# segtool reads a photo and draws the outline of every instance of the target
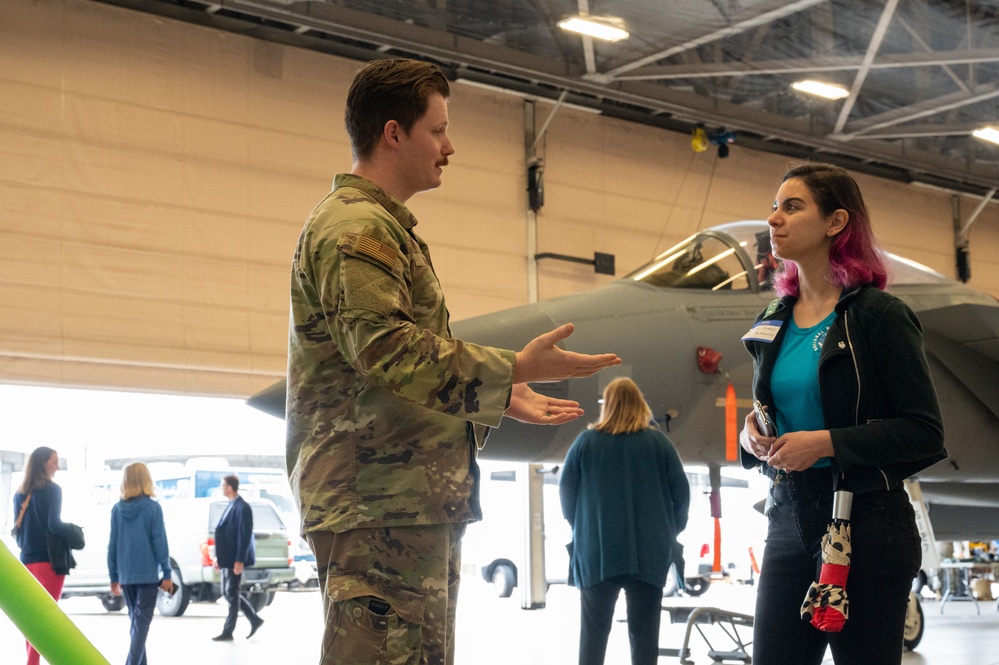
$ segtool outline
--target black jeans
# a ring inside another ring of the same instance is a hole
[[[221,583],[223,596],[228,604],[228,614],[224,626],[222,634],[231,636],[235,628],[238,610],[242,609],[244,615],[252,626],[256,625],[260,620],[248,600],[240,593],[241,575],[236,575],[231,568],[221,568],[222,579]]]
[[[854,496],[851,518],[852,558],[846,589],[850,615],[842,632],[826,634],[799,617],[802,601],[821,564],[820,542],[832,515],[832,474],[826,468],[790,473],[771,489],[775,505],[769,516],[769,527],[759,580],[754,627],[753,665],[819,665],[829,645],[836,665],[897,665],[901,662],[905,616],[911,584],[921,562],[920,538],[914,519],[914,513],[903,487],[861,494]]]
[[[581,622],[579,648],[579,665],[603,665],[616,602],[621,590],[625,591],[627,607],[627,618],[632,665],[655,665],[658,660],[658,645],[662,603],[663,588],[626,576],[618,576],[581,589]]]

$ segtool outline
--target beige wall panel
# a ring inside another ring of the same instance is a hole
[[[250,311],[277,316],[285,321],[279,332],[282,339],[281,353],[286,351],[288,319],[290,306],[288,304],[288,292],[290,276],[290,260],[273,265],[250,264],[248,268],[248,290],[247,297]]]
[[[524,257],[504,253],[484,253],[478,250],[466,249],[455,249],[445,253],[448,261],[444,262],[438,259],[439,252],[432,250],[433,261],[447,298],[447,304],[453,320],[459,320],[521,305],[527,301],[527,288]]]
[[[184,261],[180,255],[163,254],[147,249],[134,250],[64,243],[61,258],[63,273],[63,288],[75,293],[86,294],[99,294],[103,297],[154,301],[162,300],[165,293],[172,293],[179,298],[184,282]]]
[[[244,215],[222,213],[211,211],[185,209],[173,212],[175,217],[180,213],[181,220],[171,219],[166,227],[160,230],[164,235],[168,234],[178,246],[178,251],[188,255],[208,257],[233,262],[242,262],[246,260],[251,242],[249,227],[253,220]]]
[[[0,182],[6,185],[19,184],[34,187],[57,188],[61,185],[62,163],[62,144],[57,140],[36,136],[26,136],[0,131]]]
[[[61,251],[60,242],[49,239],[0,232],[0,285],[27,285],[57,290],[61,285]],[[1,316],[8,317],[13,316],[12,312],[7,311]]]
[[[187,344],[185,355],[185,361],[196,367],[200,366],[221,369],[229,369],[242,366],[246,364],[241,357],[249,352],[249,329],[248,312],[245,308],[208,306],[185,303],[183,313],[185,324],[185,340]]]
[[[14,81],[7,77],[14,72],[0,72],[0,78],[4,83],[6,94],[0,97],[0,133],[27,138],[31,137],[52,140],[62,137],[63,105],[64,97],[58,90]]]
[[[185,306],[181,301],[168,302],[162,299],[155,301],[143,298],[124,298],[119,296],[83,293],[67,290],[59,302],[58,320],[61,326],[63,354],[71,358],[83,358],[106,359],[111,362],[149,363],[182,366],[186,351],[184,343],[188,333],[185,318]]]
[[[286,352],[289,318],[287,310],[262,311],[250,310],[248,318],[249,350],[251,354],[250,361],[250,370],[253,375],[262,377],[261,389],[270,385],[269,377],[284,377],[287,366],[287,356]]]
[[[970,235],[971,243],[972,285],[990,285],[989,289],[982,286],[976,287],[989,291],[999,298],[999,253],[995,248],[999,247],[999,204],[992,204],[987,207],[973,224]],[[977,206],[978,201],[972,202],[965,198],[962,206],[965,211],[965,220]]]
[[[130,250],[140,253],[155,253],[159,255],[179,255],[183,250],[182,236],[177,232],[177,208],[171,205],[140,200],[134,201],[97,196],[84,192],[64,192],[59,196],[61,216],[59,227],[61,239],[69,245],[80,245]],[[30,227],[22,227],[21,231],[28,231]]]
[[[274,377],[236,375],[226,372],[213,372],[205,369],[185,370],[142,365],[97,363],[65,359],[56,362],[51,360],[0,356],[0,374],[6,383],[37,385],[41,384],[50,385],[57,381],[61,387],[100,388],[118,390],[123,387],[140,392],[158,392],[216,396],[221,395],[249,395],[261,390],[274,382]]]
[[[184,186],[185,163],[178,157],[152,153],[147,155],[137,152],[79,141],[68,141],[64,144],[61,174],[63,188],[95,195],[137,201],[146,201],[164,204],[171,204],[185,200],[187,195]]]
[[[183,42],[183,52],[179,55],[185,75],[180,109],[185,115],[208,119],[221,119],[233,125],[244,126],[249,123],[249,81],[245,71],[251,41],[236,35],[220,31],[190,30],[169,21],[164,21],[164,29],[169,30],[174,38]]]
[[[301,227],[338,172],[349,170],[352,156],[342,127],[343,100],[358,63],[83,0],[7,0],[0,10],[0,381],[247,396],[285,372],[288,267]],[[689,137],[566,108],[556,112],[540,151],[545,160],[545,205],[538,216],[538,250],[591,258],[595,250],[616,255],[618,277],[704,226],[766,216],[788,159],[732,146],[729,158],[691,152]],[[455,321],[527,302],[526,188],[523,98],[469,85],[453,86],[450,135],[457,149],[439,190],[418,195],[408,202],[432,251]],[[879,233],[888,248],[951,275],[955,274],[950,193],[859,176]],[[999,219],[999,204],[989,205],[972,232],[972,285],[999,295]],[[547,260],[538,267],[542,298],[590,289],[612,280],[586,266]],[[545,123],[554,105],[536,104],[537,127]],[[964,196],[961,213],[968,216],[978,202]]]
[[[183,264],[183,288],[176,296],[184,302],[200,305],[209,305],[232,312],[241,312],[248,308],[248,267],[244,261],[231,261],[212,259],[201,256],[185,256]]]
[[[183,190],[186,194],[183,200],[176,201],[189,209],[218,211],[236,215],[247,215],[249,137],[245,127],[234,125],[222,119],[207,119],[185,116],[182,125],[183,149],[179,159],[183,166]]]
[[[304,214],[301,221],[278,222],[273,220],[249,219],[245,220],[246,224],[247,243],[245,259],[251,265],[251,269],[260,268],[279,271],[285,282],[290,270],[290,266],[300,231],[305,219]],[[289,285],[282,283],[282,289]]]
[[[64,69],[63,16],[64,0],[13,0],[0,3],[0,61],[5,65],[0,71],[0,80],[6,85],[13,82],[20,82],[50,90],[58,90],[63,81],[65,73]]]
[[[335,59],[319,53],[290,48],[280,45],[248,39],[249,61],[246,73],[250,92],[249,96],[248,123],[254,126],[278,128],[287,133],[322,139],[342,132],[343,120],[342,102],[354,74],[362,65]]]
[[[63,137],[66,141],[98,146],[136,156],[140,160],[152,155],[168,159],[179,159],[185,157],[182,120],[172,111],[146,107],[131,103],[97,98],[84,94],[64,94],[61,99]]]
[[[57,356],[62,354],[64,326],[61,312],[64,299],[58,287],[1,283],[0,288],[0,299],[3,314],[0,318],[0,339],[3,345],[0,357],[43,356]]]
[[[331,173],[338,167],[348,168],[351,160],[349,143],[345,139],[337,141],[270,129],[247,128],[244,133],[248,139],[248,151],[246,157],[246,164],[250,170],[273,174],[280,174],[288,178],[305,178],[318,181],[332,181]]]
[[[185,41],[180,35],[191,32],[175,22],[152,16],[148,17],[100,3],[76,0],[50,1],[45,3],[52,8],[54,18],[62,23],[63,31],[53,39],[61,42],[65,58],[63,87],[67,93],[156,109],[178,111],[183,105],[183,82],[186,77],[183,52]],[[13,4],[20,6],[26,4],[25,0],[14,0]]]

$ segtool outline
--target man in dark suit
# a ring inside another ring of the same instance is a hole
[[[244,567],[252,566],[255,562],[255,555],[253,535],[253,518],[251,506],[238,494],[239,480],[236,475],[228,475],[223,478],[221,487],[229,502],[215,530],[216,566],[221,571],[223,596],[228,603],[229,609],[222,633],[212,639],[216,641],[232,641],[238,610],[242,608],[244,615],[250,622],[251,628],[247,638],[252,637],[264,622],[256,613],[250,603],[240,592],[241,580]]]

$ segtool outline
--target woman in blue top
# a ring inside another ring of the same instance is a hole
[[[65,578],[65,572],[54,570],[47,545],[49,533],[59,536],[66,536],[66,527],[61,518],[62,492],[60,486],[52,481],[59,466],[59,457],[54,449],[42,446],[34,450],[30,455],[24,471],[24,479],[14,498],[14,511],[19,525],[17,543],[20,548],[20,560],[53,598],[58,601],[60,597]],[[26,641],[27,665],[39,665],[40,654]]]
[[[167,542],[162,509],[153,499],[153,483],[148,469],[145,464],[137,462],[129,465],[124,469],[121,490],[121,499],[112,509],[110,539],[108,547],[108,566],[111,583],[111,592],[115,595],[124,595],[129,612],[131,641],[126,665],[147,665],[145,644],[159,589],[169,592],[173,589]]]
[[[826,164],[805,164],[788,172],[778,190],[768,222],[774,255],[784,263],[774,282],[777,295],[743,339],[754,360],[754,393],[776,423],[776,436],[765,436],[750,411],[740,437],[744,467],[758,466],[772,481],[768,531],[757,592],[753,648],[754,665],[819,665],[829,645],[836,665],[896,665],[901,662],[908,593],[921,559],[920,539],[902,480],[945,457],[940,412],[923,349],[921,329],[913,312],[900,300],[886,293],[887,265],[874,240],[868,214],[857,183],[842,169]],[[832,517],[834,480],[854,493],[851,516],[852,557],[846,582],[848,617],[840,632],[824,632],[801,618],[801,604],[818,571],[821,540]]]
[[[562,512],[572,527],[573,539],[569,581],[581,592],[580,665],[599,665],[603,664],[616,601],[622,588],[625,592],[632,663],[654,665],[658,660],[658,644],[662,595],[670,565],[682,562],[677,536],[687,524],[690,490],[679,456],[667,437],[652,425],[652,413],[637,385],[630,378],[617,378],[605,387],[600,420],[574,440],[565,461],[559,486]]]

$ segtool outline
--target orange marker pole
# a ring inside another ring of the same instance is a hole
[[[729,383],[726,390],[725,407],[725,427],[726,461],[737,461],[739,456],[738,452],[737,431],[738,433],[737,410],[736,394],[733,384]]]

